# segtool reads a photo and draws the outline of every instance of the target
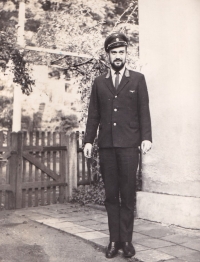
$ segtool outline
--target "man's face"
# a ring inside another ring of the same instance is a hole
[[[125,64],[126,60],[126,55],[127,51],[125,46],[121,46],[123,47],[117,47],[112,49],[107,53],[109,60],[110,63],[112,67],[115,71],[118,71],[122,69]]]

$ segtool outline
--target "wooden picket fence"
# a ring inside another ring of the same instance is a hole
[[[83,185],[87,185],[91,184],[92,180],[93,180],[92,175],[92,160],[90,159],[86,159],[83,152],[84,132],[76,132],[77,146],[77,184],[78,186]]]
[[[77,132],[67,135],[63,132],[23,132],[13,133],[0,131],[0,209],[11,209],[29,207],[59,203],[63,203],[69,200],[73,193],[73,187],[89,185],[93,182],[92,165],[93,159],[85,159],[83,151],[83,145],[84,133]],[[137,190],[141,190],[142,186],[142,157],[140,153],[140,160],[137,175]]]
[[[76,156],[70,155],[68,149],[72,144],[72,140],[75,140],[75,136],[70,137],[65,135],[65,133],[35,132],[26,133],[26,132],[11,133],[7,132],[7,133],[0,132],[0,204],[2,209],[21,208],[58,203],[62,203],[68,200],[70,192],[74,184],[72,179],[69,174],[74,172],[74,160]],[[69,184],[71,185],[71,189],[69,188]]]

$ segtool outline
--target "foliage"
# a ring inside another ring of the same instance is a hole
[[[0,11],[0,16],[1,14],[4,18],[8,18],[6,22],[2,22],[2,18],[1,20],[0,43],[0,70],[5,71],[7,67],[11,67],[10,68],[14,75],[13,82],[20,85],[23,93],[29,95],[32,90],[32,86],[34,85],[34,81],[31,77],[29,73],[28,65],[24,58],[24,51],[20,50],[20,48],[17,44],[16,29],[15,27],[17,22],[15,18],[16,12],[14,3],[10,1],[5,1],[3,7]],[[11,16],[14,15],[14,18]]]
[[[1,115],[0,122],[0,126],[10,129],[11,128],[12,120],[12,99],[8,97],[4,96],[0,96],[0,109]]]
[[[72,197],[71,202],[75,202],[79,203],[83,205],[91,203],[93,204],[104,205],[105,197],[105,192],[104,185],[101,177],[97,184],[95,183],[88,186],[80,186],[76,189],[73,189],[73,193]]]
[[[1,58],[1,67],[5,69],[9,60],[13,60],[12,66],[14,74],[14,81],[21,85],[23,92],[27,94],[31,93],[34,82],[30,76],[28,69],[28,62],[36,64],[49,64],[53,68],[59,67],[68,79],[69,74],[75,85],[79,85],[79,93],[81,93],[82,113],[80,121],[84,123],[86,120],[88,104],[92,83],[95,77],[102,73],[106,70],[108,65],[103,46],[105,36],[113,31],[124,31],[128,36],[130,40],[129,51],[127,61],[131,68],[136,68],[138,55],[138,40],[137,17],[137,0],[107,1],[103,0],[95,1],[95,6],[93,0],[67,0],[69,1],[59,0],[50,1],[44,0],[38,0],[26,1],[26,12],[25,37],[28,44],[53,49],[58,49],[75,53],[77,56],[67,56],[36,52],[35,51],[21,50],[16,44],[16,39],[17,11],[19,1],[14,0],[10,1],[4,1],[0,14],[5,16],[7,23],[0,21],[1,29],[5,36],[6,43],[1,46],[0,52]],[[64,119],[59,118],[59,123],[68,125]],[[87,54],[92,58],[83,58],[80,54]]]
[[[116,16],[116,4],[110,1],[100,0],[95,3],[95,10],[94,7],[94,1],[72,0],[65,3],[62,1],[55,1],[57,5],[56,11],[49,6],[48,12],[46,12],[46,17],[42,20],[36,36],[36,45],[48,48],[59,49],[75,53],[78,56],[63,56],[57,55],[51,56],[51,60],[50,63],[52,67],[57,66],[63,69],[63,73],[67,75],[70,71],[74,81],[79,81],[79,91],[82,95],[82,116],[81,121],[85,122],[86,120],[88,104],[92,83],[94,81],[95,77],[105,72],[108,66],[107,58],[103,47],[105,36],[113,31],[122,31],[126,33],[130,39],[129,54],[128,52],[127,62],[132,68],[136,68],[136,61],[138,60],[137,39],[133,40],[133,36],[137,28],[135,25],[135,18],[137,15],[137,1],[131,1],[125,10]],[[91,58],[85,58],[81,57],[81,54],[87,54]]]

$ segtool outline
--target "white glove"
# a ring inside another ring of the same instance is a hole
[[[143,142],[142,140],[141,147],[142,153],[145,154],[151,149],[152,143],[150,141],[146,140],[144,140]]]
[[[92,154],[92,144],[90,143],[86,143],[84,147],[84,156],[87,158],[91,158]]]

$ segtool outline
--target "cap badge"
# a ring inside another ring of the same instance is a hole
[[[116,42],[119,42],[119,38],[116,38]]]

